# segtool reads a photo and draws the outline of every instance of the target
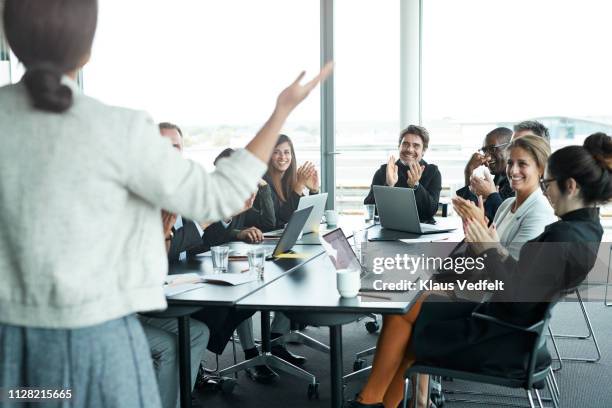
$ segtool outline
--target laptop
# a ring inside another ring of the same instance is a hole
[[[316,233],[318,232],[323,214],[325,210],[325,206],[327,201],[328,193],[322,193],[306,196],[302,196],[299,201],[297,211],[309,207],[314,207],[302,230],[302,234]],[[279,237],[283,234],[284,228],[263,233],[265,237],[274,238]],[[318,237],[312,242],[306,242],[306,244],[319,244]]]
[[[314,207],[302,231],[303,234],[308,234],[314,232],[318,232],[323,214],[325,210],[325,206],[327,201],[328,193],[320,193],[301,197],[297,209],[300,210],[309,207]]]
[[[265,243],[262,245],[266,251],[266,257],[268,260],[276,257],[281,254],[288,252],[295,244],[301,232],[313,209],[313,207],[308,207],[294,212],[282,233],[280,238],[275,245],[272,243]],[[248,250],[253,247],[244,244],[242,245],[231,245],[229,257],[246,257]]]
[[[381,186],[374,185],[373,189],[380,220],[381,228],[381,234],[385,230],[399,231],[417,235],[441,233],[454,230],[456,228],[441,228],[428,224],[420,223],[414,190],[409,188]]]
[[[336,270],[345,269],[352,269],[360,272],[361,282],[361,287],[360,291],[365,292],[404,292],[407,290],[377,290],[374,283],[376,280],[385,279],[392,281],[406,280],[415,281],[420,278],[420,274],[411,275],[401,270],[391,270],[385,272],[385,276],[369,271],[365,265],[361,265],[348,240],[341,229],[338,228],[323,235],[321,241],[326,253],[330,259]]]

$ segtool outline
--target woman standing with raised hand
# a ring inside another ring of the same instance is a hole
[[[96,0],[6,0],[3,15],[5,31],[11,49],[27,70],[21,82],[0,88],[0,121],[2,141],[0,152],[0,223],[4,226],[0,233],[0,351],[0,388],[47,386],[73,390],[71,406],[158,407],[160,403],[147,342],[134,313],[167,307],[162,287],[167,268],[160,212],[161,208],[201,221],[217,221],[240,210],[263,174],[281,128],[289,114],[332,69],[328,64],[315,79],[301,86],[302,74],[279,95],[273,114],[249,144],[209,173],[196,163],[185,159],[160,135],[154,122],[144,113],[105,105],[81,93],[75,81],[78,70],[88,61],[97,22]]]

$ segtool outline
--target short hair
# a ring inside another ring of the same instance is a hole
[[[220,159],[225,158],[230,156],[234,153],[234,149],[230,148],[227,148],[220,152],[214,160],[214,163],[212,163],[216,166],[217,163]]]
[[[514,132],[525,131],[531,131],[535,135],[545,139],[548,141],[550,140],[549,129],[541,123],[537,121],[533,120],[529,120],[527,121],[523,121],[515,125],[514,126]]]
[[[612,166],[612,138],[604,133],[595,133],[585,139],[583,146],[567,146],[556,151],[550,156],[548,163],[548,172],[554,179],[561,193],[566,193],[566,179],[573,178],[580,187],[582,197],[586,204],[608,203],[612,197],[612,177],[610,173]]]
[[[512,130],[506,127],[498,127],[486,134],[485,139],[485,140],[489,138],[496,138],[498,142],[498,144],[502,144],[507,143],[511,140],[513,134]]]
[[[543,175],[546,165],[551,154],[551,149],[547,139],[533,135],[526,135],[526,136],[516,139],[508,146],[508,152],[517,147],[526,150],[534,159],[538,167],[541,171],[541,176]]]
[[[398,142],[398,146],[401,145],[403,138],[408,134],[413,134],[418,136],[422,139],[423,145],[424,150],[428,148],[429,140],[429,135],[428,131],[424,127],[416,125],[410,125],[402,130],[400,134]]]
[[[183,139],[183,134],[179,126],[170,122],[162,122],[158,124],[158,126],[160,131],[165,129],[170,130],[176,130]]]

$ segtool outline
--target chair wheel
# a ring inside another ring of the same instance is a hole
[[[357,371],[361,370],[364,366],[365,364],[365,360],[361,359],[356,359],[354,362],[353,367],[353,371]]]
[[[307,395],[309,400],[310,400],[314,399],[312,398],[319,399],[319,384],[318,382],[314,384],[309,384],[308,387]]]
[[[224,394],[232,394],[234,389],[237,384],[236,380],[231,378],[224,378],[226,379],[221,379],[218,384],[220,391]]]
[[[377,321],[368,321],[365,325],[366,329],[368,332],[369,333],[374,333],[378,331],[380,327]]]

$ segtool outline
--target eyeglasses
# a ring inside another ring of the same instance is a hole
[[[501,144],[495,145],[490,145],[482,147],[479,151],[480,152],[484,155],[491,154],[496,150],[504,147],[508,145],[510,143],[505,143]]]
[[[540,184],[543,190],[547,190],[549,185],[554,181],[556,181],[557,180],[553,178],[549,178],[547,179],[542,179],[540,180]]]

